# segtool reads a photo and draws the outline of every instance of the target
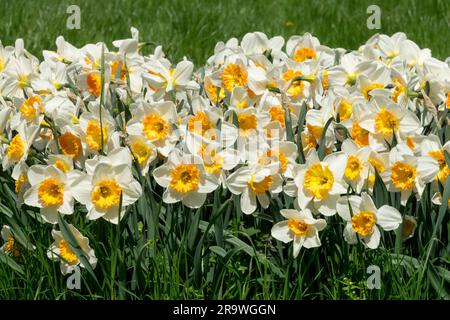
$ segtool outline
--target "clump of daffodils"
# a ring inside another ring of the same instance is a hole
[[[319,232],[327,228],[327,218],[336,214],[342,218],[345,240],[352,245],[360,241],[370,248],[378,248],[382,231],[394,231],[405,221],[415,221],[413,217],[402,216],[402,209],[412,197],[420,199],[428,183],[435,203],[440,201],[442,188],[450,174],[445,155],[450,149],[442,127],[447,124],[446,114],[450,106],[450,66],[431,56],[430,50],[420,48],[402,33],[374,36],[356,51],[328,48],[312,35],[293,36],[286,41],[281,37],[269,38],[261,32],[247,33],[241,41],[235,38],[217,44],[205,65],[197,71],[188,59],[173,64],[159,46],[148,56],[142,55],[138,31],[132,28],[132,38],[114,41],[112,50],[103,43],[90,44],[78,49],[59,36],[56,51],[44,51],[42,62],[25,50],[21,39],[12,47],[0,45],[0,94],[1,166],[14,182],[17,204],[36,208],[44,222],[55,225],[52,235],[55,241],[48,250],[50,259],[61,261],[61,272],[66,273],[81,262],[57,226],[58,221],[83,213],[90,224],[101,218],[115,225],[127,217],[127,209],[141,197],[148,181],[155,181],[164,204],[177,204],[197,209],[210,201],[215,190],[226,189],[229,196],[238,199],[242,213],[250,215],[283,204],[276,212],[270,212],[275,222],[272,232],[273,237],[284,242],[293,242],[295,257],[300,249],[321,246]],[[388,191],[399,193],[400,206],[376,206],[373,198],[376,184],[384,184]],[[8,226],[2,229],[3,251],[16,257],[22,250]],[[74,226],[70,225],[75,240],[93,267],[97,261],[87,239]],[[404,238],[412,237],[414,227]]]

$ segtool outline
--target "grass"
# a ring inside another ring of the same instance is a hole
[[[12,225],[36,245],[36,250],[14,259],[0,256],[0,287],[0,299],[139,299],[374,299],[423,299],[448,298],[448,285],[443,279],[448,278],[449,254],[448,245],[449,214],[430,204],[430,189],[424,193],[422,202],[411,201],[402,211],[417,216],[420,225],[415,238],[395,247],[395,235],[386,233],[381,247],[370,252],[361,245],[349,246],[342,238],[343,222],[337,217],[328,218],[329,227],[323,233],[321,250],[303,250],[297,259],[292,259],[291,248],[269,238],[272,222],[282,206],[275,200],[268,209],[253,216],[242,215],[237,198],[224,191],[217,191],[199,210],[189,210],[179,205],[160,205],[161,191],[154,181],[146,180],[145,194],[136,205],[130,207],[120,229],[103,221],[87,224],[81,208],[66,221],[75,224],[90,240],[100,262],[95,271],[96,280],[83,270],[81,291],[66,289],[66,278],[60,274],[59,265],[46,258],[46,251],[51,242],[50,227],[34,219],[37,212],[31,208],[17,209],[15,205],[14,186],[7,171],[0,175],[2,212],[0,223]],[[55,48],[54,40],[60,34],[76,46],[101,41],[110,44],[113,39],[128,38],[130,25],[139,29],[141,41],[150,41],[162,45],[170,59],[177,61],[185,55],[199,67],[212,53],[216,42],[234,37],[241,38],[246,32],[260,30],[271,36],[280,35],[286,37],[310,31],[328,46],[355,49],[376,32],[391,34],[402,30],[421,47],[431,47],[434,56],[443,59],[450,55],[450,44],[445,37],[450,27],[450,4],[445,1],[343,1],[336,5],[334,1],[216,1],[103,1],[97,0],[73,1],[2,1],[0,5],[0,32],[2,44],[13,44],[16,38],[22,37],[28,50],[40,57],[42,50]],[[382,30],[366,29],[366,7],[377,3],[382,9]],[[66,30],[67,6],[78,3],[81,9],[81,30]],[[371,265],[379,266],[381,271],[381,290],[369,290],[366,285],[367,269]],[[377,197],[385,196],[380,186]],[[424,226],[435,226],[434,231]]]
[[[280,35],[287,37],[291,35],[309,32],[318,37],[322,43],[331,47],[342,47],[348,49],[355,49],[377,32],[391,34],[401,31],[421,47],[429,47],[437,58],[444,59],[450,55],[450,44],[445,37],[450,28],[450,2],[443,0],[399,1],[362,0],[340,1],[338,6],[333,0],[315,1],[293,0],[265,1],[241,1],[237,0],[221,1],[185,1],[181,0],[161,1],[136,0],[132,1],[108,0],[43,0],[32,2],[24,0],[1,0],[0,5],[0,27],[1,41],[5,44],[13,44],[16,38],[22,37],[25,41],[26,47],[33,53],[39,56],[43,49],[54,48],[56,36],[62,35],[76,46],[103,41],[109,44],[115,39],[129,38],[131,25],[139,29],[142,41],[152,41],[163,46],[171,58],[176,61],[187,55],[198,67],[212,54],[215,44],[219,41],[225,41],[232,37],[241,38],[246,32],[261,31],[271,36]],[[367,6],[377,4],[381,9],[381,30],[368,30],[365,22],[369,16],[366,12]],[[77,4],[81,10],[81,30],[67,30],[66,21],[69,16],[66,12],[68,5]]]

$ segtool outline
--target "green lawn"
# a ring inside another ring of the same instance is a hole
[[[181,204],[162,205],[158,195],[162,191],[154,182],[149,182],[155,193],[149,192],[130,208],[127,220],[118,227],[103,221],[88,224],[80,213],[66,219],[76,226],[90,239],[100,263],[95,271],[99,284],[84,270],[81,292],[66,289],[66,278],[60,274],[59,265],[46,259],[46,251],[51,242],[50,227],[30,217],[36,214],[31,210],[18,210],[14,204],[14,186],[8,173],[0,172],[0,193],[2,208],[8,207],[11,213],[20,216],[16,221],[0,213],[0,225],[17,221],[19,227],[37,246],[36,251],[0,265],[0,299],[106,298],[199,299],[421,299],[449,297],[440,280],[449,274],[441,265],[448,262],[448,210],[442,226],[436,227],[445,245],[430,246],[432,235],[430,228],[418,231],[418,237],[401,244],[397,243],[397,251],[405,256],[394,256],[395,234],[387,234],[383,240],[387,247],[376,250],[366,250],[362,245],[350,246],[342,239],[342,222],[338,216],[331,217],[328,222],[332,227],[323,231],[321,250],[303,250],[297,259],[292,258],[291,249],[274,240],[269,240],[272,214],[280,209],[276,202],[257,216],[245,216],[239,210],[239,205],[228,191],[219,190],[209,197],[204,207],[198,210],[185,209]],[[111,47],[112,40],[129,38],[131,25],[140,30],[140,40],[161,44],[169,58],[174,62],[186,55],[199,68],[212,53],[216,43],[234,37],[241,38],[246,32],[263,31],[270,36],[281,35],[287,39],[290,35],[310,32],[327,46],[355,49],[377,32],[391,34],[402,30],[422,48],[429,47],[437,58],[444,59],[450,55],[450,2],[442,0],[428,1],[338,1],[310,1],[294,0],[260,1],[229,0],[224,2],[183,0],[167,1],[69,0],[65,1],[47,0],[0,0],[0,39],[4,45],[13,44],[16,38],[23,38],[27,49],[40,58],[42,49],[55,49],[55,38],[60,35],[76,46],[103,41]],[[438,211],[430,205],[431,192],[428,187],[421,202],[411,201],[402,213],[415,213],[425,225],[434,225]],[[368,30],[366,26],[366,7],[377,3],[381,8],[382,30]],[[81,30],[66,30],[67,6],[78,3],[81,9]],[[380,290],[369,290],[366,285],[367,269],[371,265],[380,266],[382,281]]]
[[[112,40],[129,37],[130,26],[135,26],[140,31],[141,39],[161,44],[171,58],[178,60],[185,56],[193,60],[196,65],[201,65],[211,54],[216,43],[234,37],[241,38],[246,32],[261,31],[271,36],[280,35],[287,37],[291,35],[309,32],[318,37],[322,43],[331,47],[342,47],[354,50],[376,32],[391,34],[400,31],[404,32],[421,47],[429,47],[436,57],[444,59],[450,55],[450,43],[446,37],[450,28],[450,2],[443,0],[402,1],[382,1],[378,0],[350,1],[306,1],[302,0],[254,1],[231,0],[225,1],[187,1],[183,0],[163,1],[141,0],[126,1],[112,0],[40,0],[36,1],[18,0],[1,0],[0,5],[0,39],[5,44],[12,44],[18,36],[24,38],[26,47],[38,56],[43,49],[55,48],[55,38],[61,34],[76,46],[103,41],[110,45]],[[79,4],[81,11],[81,30],[66,30],[67,7],[72,4]],[[369,16],[365,11],[370,4],[378,4],[381,9],[381,30],[367,30],[366,21]]]

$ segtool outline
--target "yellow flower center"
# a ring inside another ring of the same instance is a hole
[[[56,160],[54,166],[63,172],[66,173],[68,172],[70,167],[69,166],[67,163],[61,160]]]
[[[348,75],[347,73],[346,84],[346,85],[351,86],[355,84],[357,79],[357,74],[353,73],[349,73]]]
[[[398,102],[398,99],[399,95],[407,91],[406,90],[405,86],[397,79],[394,79],[393,81],[395,85],[396,86],[392,95],[392,99],[394,102]]]
[[[332,173],[329,169],[327,165],[322,166],[319,162],[310,166],[310,168],[306,171],[303,185],[305,189],[317,198],[322,199],[328,196],[328,193],[332,187],[334,182],[334,177]]]
[[[133,152],[137,158],[139,164],[142,168],[144,166],[152,154],[152,149],[144,142],[140,140],[137,140],[131,144],[131,149],[132,147]]]
[[[38,192],[38,196],[41,202],[45,206],[59,206],[63,203],[64,189],[64,184],[54,178],[48,178],[43,180],[39,183]]]
[[[27,180],[27,175],[25,174],[21,174],[17,180],[15,182],[15,192],[18,193],[19,193],[23,185]]]
[[[251,131],[256,130],[257,126],[257,119],[256,115],[252,114],[242,114],[238,115],[238,121],[240,133],[240,135],[244,136],[248,136],[253,132]]]
[[[369,161],[370,164],[376,169],[378,173],[381,173],[385,171],[385,168],[382,162],[379,160],[375,158],[370,158]]]
[[[245,100],[243,100],[238,103],[237,104],[238,109],[244,109],[248,107],[248,103],[247,100],[243,99]]]
[[[313,59],[317,59],[317,56],[316,51],[310,48],[306,47],[302,48],[299,48],[295,51],[293,59],[297,62],[302,62],[306,60]]]
[[[450,92],[448,92],[447,95],[446,99],[446,103],[445,104],[447,109],[450,109]]]
[[[352,136],[355,142],[359,147],[363,147],[368,145],[369,143],[369,132],[361,127],[359,125],[357,122],[354,122],[352,126],[351,133]]]
[[[119,78],[122,80],[126,80],[126,75],[127,71],[125,67],[125,64],[121,61],[115,61],[111,63],[111,78],[114,79],[115,79],[118,67],[120,63],[120,71]]]
[[[339,105],[338,110],[339,117],[340,121],[342,121],[350,118],[352,114],[353,109],[352,108],[352,104],[351,104],[345,100],[342,100]]]
[[[362,211],[364,212],[360,212],[352,217],[351,222],[352,220],[352,227],[354,231],[362,236],[367,236],[373,233],[373,226],[375,225],[376,221],[376,217],[374,213],[370,212],[366,212]]]
[[[370,92],[375,89],[379,89],[384,88],[384,85],[382,84],[376,83],[372,83],[363,88],[362,92],[367,101],[368,100],[369,100],[371,96],[370,97]]]
[[[304,84],[303,81],[294,81],[291,85],[289,89],[288,88],[287,93],[293,96],[297,96],[301,94],[303,91]],[[291,69],[288,69],[283,75],[282,77],[284,81],[288,82],[292,80],[294,78],[302,75],[303,74],[299,71],[295,71]]]
[[[13,236],[9,236],[5,245],[5,252],[9,255],[14,257],[18,257],[20,254],[20,245],[16,243],[16,242]]]
[[[9,145],[8,148],[7,154],[9,159],[13,161],[17,161],[21,159],[24,155],[25,151],[25,144],[19,134],[18,134],[14,136]]]
[[[413,151],[415,149],[416,145],[415,140],[414,142],[414,137],[412,136],[408,136],[406,140],[406,143],[409,148]]]
[[[195,116],[190,118],[188,122],[188,129],[189,131],[203,136],[205,132],[213,128],[214,128],[214,126],[209,119],[205,112],[199,111]]]
[[[284,109],[280,106],[274,106],[269,109],[269,113],[272,121],[278,121],[283,128],[285,127],[285,113]]]
[[[193,191],[197,189],[200,179],[200,172],[195,165],[186,164],[182,164],[175,167],[171,172],[171,176],[170,187],[180,193],[185,193]]]
[[[288,219],[288,226],[289,230],[295,234],[295,236],[306,236],[310,229],[310,225],[309,225],[303,221],[298,219]]]
[[[264,193],[269,190],[273,183],[273,179],[272,176],[267,176],[262,180],[258,182],[256,182],[254,181],[255,177],[252,175],[250,180],[249,183],[250,188],[254,191],[253,192],[257,194]]]
[[[206,171],[211,174],[218,175],[221,171],[224,159],[220,156],[219,156],[214,148],[210,152],[205,145],[202,145],[201,151],[200,153],[204,162],[204,166]]]
[[[66,262],[71,265],[75,265],[78,263],[78,259],[76,255],[71,249],[68,243],[68,242],[63,239],[62,239],[59,244],[60,254],[61,258],[63,258],[65,262]]]
[[[247,72],[243,66],[238,64],[228,64],[224,69],[222,73],[222,81],[224,86],[227,91],[232,92],[235,86],[247,86],[248,79],[247,74]]]
[[[435,151],[431,151],[427,154],[435,159],[438,163],[439,167],[439,171],[436,177],[441,183],[445,183],[445,182],[447,178],[450,174],[450,169],[447,165],[444,152],[443,150],[437,150]]]
[[[4,69],[4,61],[1,57],[0,59],[0,71],[1,73]]]
[[[118,183],[113,179],[103,179],[96,184],[91,193],[91,199],[93,204],[97,207],[103,209],[108,209],[115,206],[119,205],[122,189]]]
[[[29,86],[30,84],[30,83],[28,75],[24,74],[20,74],[18,78],[18,84],[21,89],[22,89]]]
[[[98,120],[93,119],[88,122],[88,124],[86,130],[86,142],[90,149],[97,151],[102,147],[102,138],[103,138],[103,144],[104,146],[107,142],[108,128],[104,125],[103,125],[101,130],[100,123]],[[102,133],[103,133],[103,137],[102,137]]]
[[[77,136],[73,134],[70,132],[64,132],[59,138],[59,142],[61,149],[62,150],[64,154],[70,156],[71,158],[75,158],[81,155],[82,149],[81,139]]]
[[[211,100],[212,103],[215,104],[218,102],[221,102],[225,97],[225,90],[222,88],[218,89],[218,87],[211,83],[210,83],[207,88],[207,91]],[[218,93],[219,90],[219,99],[217,94]]]
[[[143,127],[143,132],[149,141],[162,140],[168,136],[170,129],[169,123],[165,120],[158,114],[150,114],[145,116],[142,123],[144,128]]]
[[[36,117],[36,113],[39,112],[43,112],[42,99],[40,96],[36,95],[29,98],[23,102],[19,109],[19,111],[26,120],[31,121],[35,119]]]
[[[95,73],[89,73],[86,78],[88,89],[89,94],[96,96],[94,97],[99,97],[101,93],[101,77],[99,74]]]
[[[394,185],[399,189],[404,190],[408,190],[412,189],[415,185],[415,179],[417,175],[416,168],[406,163],[400,162],[399,161],[394,163],[392,167],[391,179]]]
[[[322,87],[325,92],[328,88],[328,84],[329,78],[327,69],[324,69],[323,74],[322,83]]]
[[[360,161],[357,157],[353,156],[349,156],[346,168],[345,169],[345,177],[350,180],[355,180],[359,175],[362,169],[362,165]]]
[[[375,128],[376,132],[381,134],[386,137],[390,137],[393,135],[394,131],[398,130],[399,125],[399,121],[398,119],[393,112],[389,111],[384,108],[382,108],[377,114],[375,118]]]

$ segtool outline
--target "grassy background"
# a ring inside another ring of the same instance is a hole
[[[362,245],[348,246],[342,238],[343,222],[336,216],[328,219],[329,227],[321,234],[322,246],[319,250],[303,250],[297,259],[292,259],[292,248],[269,238],[273,218],[279,219],[280,205],[274,201],[268,209],[260,211],[256,216],[243,216],[236,198],[225,192],[217,190],[200,210],[190,210],[179,205],[159,205],[161,191],[152,179],[148,179],[145,194],[135,206],[130,206],[126,218],[119,228],[102,221],[86,224],[84,209],[79,207],[73,216],[65,218],[89,238],[99,260],[95,273],[98,284],[84,271],[81,292],[66,290],[66,277],[60,275],[59,264],[47,260],[46,251],[51,242],[50,226],[35,221],[36,210],[32,208],[16,209],[13,184],[7,171],[0,174],[0,202],[2,206],[1,224],[13,224],[37,246],[36,251],[0,264],[0,299],[113,298],[191,299],[195,298],[254,299],[423,299],[448,297],[448,283],[444,285],[442,278],[449,277],[449,213],[431,205],[428,187],[421,202],[413,200],[401,213],[416,215],[421,226],[415,237],[394,249],[396,240],[394,233],[385,233],[382,246],[377,250],[365,250]],[[186,55],[199,66],[211,55],[216,41],[242,36],[247,32],[259,30],[268,34],[286,36],[310,32],[328,46],[355,49],[376,32],[391,34],[401,30],[421,46],[431,48],[435,57],[444,58],[450,55],[450,43],[448,39],[450,5],[448,1],[338,1],[312,1],[290,0],[266,1],[166,1],[41,0],[37,1],[14,0],[0,0],[0,40],[5,44],[13,44],[16,38],[23,37],[30,52],[40,56],[43,49],[55,49],[54,40],[60,34],[78,47],[90,42],[104,41],[110,44],[112,40],[129,37],[130,25],[140,29],[141,40],[162,44],[171,59],[177,60]],[[376,3],[382,8],[382,30],[368,30],[366,26],[366,7]],[[71,3],[81,6],[81,30],[66,30],[66,9]],[[367,267],[373,264],[381,267],[382,290],[367,290]],[[396,195],[382,203],[397,204]],[[443,242],[433,245],[435,234]],[[375,195],[379,202],[383,194],[382,190]]]
[[[35,1],[19,0],[0,0],[0,40],[5,44],[12,44],[18,36],[23,38],[28,49],[38,56],[43,49],[55,48],[54,40],[61,34],[69,41],[77,46],[100,41],[110,44],[112,40],[130,37],[129,26],[135,26],[140,32],[142,41],[152,41],[163,45],[170,57],[176,60],[180,59],[185,55],[194,61],[197,65],[201,65],[212,52],[216,42],[234,37],[241,38],[245,33],[253,31],[263,31],[270,36],[281,35],[285,37],[306,32],[310,32],[319,38],[322,43],[329,46],[355,49],[376,32],[392,34],[401,30],[421,47],[429,47],[435,56],[444,59],[450,55],[450,43],[446,37],[450,28],[450,2],[443,0],[393,1],[387,0],[353,0],[345,1],[323,0],[319,1],[301,0],[254,1],[231,0],[225,1],[167,0],[163,1],[145,0],[122,1],[118,0],[39,0]],[[369,16],[365,11],[370,4],[375,4],[381,7],[381,30],[368,30],[365,22]],[[81,12],[81,30],[66,29],[67,7],[72,4],[80,5]]]

